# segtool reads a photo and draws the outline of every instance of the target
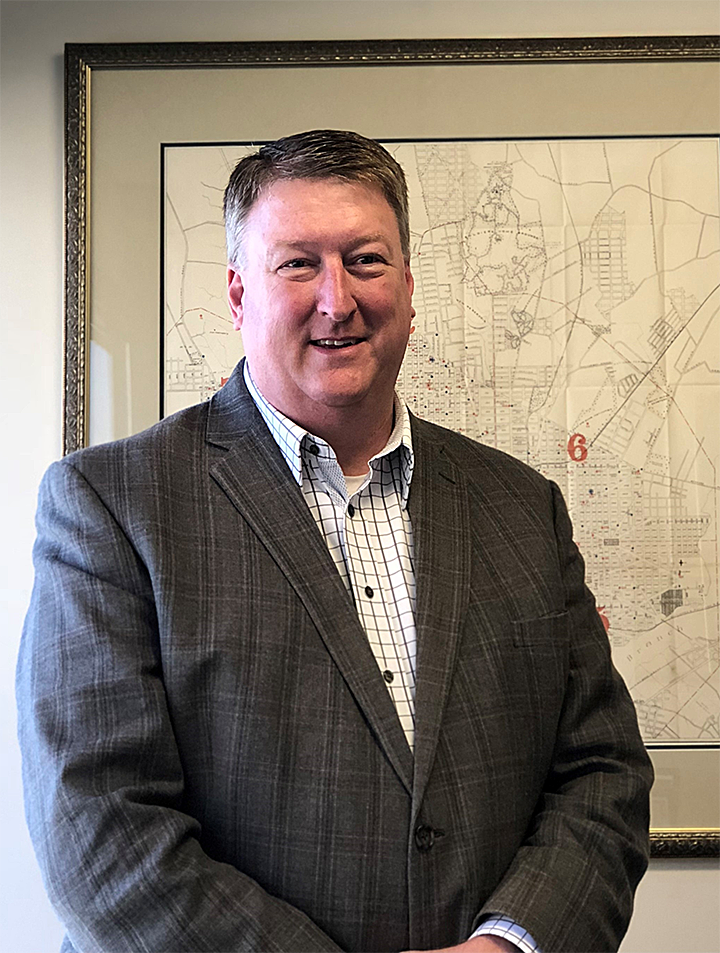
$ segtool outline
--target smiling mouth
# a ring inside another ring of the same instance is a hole
[[[312,340],[310,343],[314,346],[330,350],[337,350],[353,346],[362,342],[365,338],[362,338],[328,339],[320,339]]]

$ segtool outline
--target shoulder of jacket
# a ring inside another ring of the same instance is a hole
[[[516,480],[534,486],[543,494],[547,493],[549,480],[533,467],[508,453],[480,442],[460,433],[413,416],[412,419],[413,431],[421,439],[433,444],[438,451],[443,453],[465,472],[491,472],[507,480]]]
[[[83,474],[122,461],[126,464],[132,462],[141,463],[144,459],[148,462],[171,453],[176,457],[195,452],[205,442],[206,424],[209,404],[204,402],[179,411],[165,418],[142,431],[124,438],[79,449],[58,461],[56,465],[72,466]]]

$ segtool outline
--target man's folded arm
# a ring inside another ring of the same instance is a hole
[[[528,832],[508,871],[479,914],[475,925],[493,915],[511,918],[528,931],[543,952],[616,950],[627,928],[632,910],[634,889],[647,867],[649,795],[653,771],[639,734],[634,707],[623,681],[612,666],[609,642],[589,591],[584,585],[584,563],[572,539],[571,524],[559,489],[552,484],[558,552],[565,585],[570,659],[570,670],[552,766]]]
[[[36,579],[18,664],[19,721],[28,822],[48,893],[78,951],[228,951],[258,949],[266,951],[335,951],[338,946],[301,911],[268,894],[256,882],[232,866],[212,860],[200,847],[198,821],[182,811],[183,772],[166,701],[151,578],[124,532],[92,488],[71,464],[64,462],[52,466],[41,485],[35,553]]]

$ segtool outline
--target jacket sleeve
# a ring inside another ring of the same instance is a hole
[[[634,706],[624,683],[611,662],[609,642],[592,597],[584,582],[584,563],[572,538],[572,527],[560,490],[552,483],[558,553],[564,581],[570,645],[570,671],[551,769],[526,837],[507,873],[483,908],[474,925],[493,914],[505,915],[521,924],[535,939],[543,953],[558,951],[616,951],[627,928],[632,911],[634,891],[647,866],[649,850],[649,792],[653,778],[652,768],[640,736]]]
[[[49,895],[75,949],[84,953],[139,951],[335,951],[340,948],[300,910],[271,895],[237,868],[213,860],[201,849],[199,823],[182,810],[183,773],[165,697],[151,578],[128,537],[84,477],[67,460],[52,466],[41,485],[34,556],[36,579],[22,640],[17,675],[19,724],[28,825]]]

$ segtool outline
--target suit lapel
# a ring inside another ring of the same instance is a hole
[[[409,793],[412,787],[412,757],[394,706],[383,680],[354,606],[305,501],[280,452],[246,389],[239,365],[231,379],[213,399],[208,419],[208,442],[227,450],[210,468],[210,474],[257,535],[300,598],[316,626],[325,645],[390,761]]]
[[[418,644],[417,654],[414,801],[416,811],[421,803],[434,760],[441,722],[453,675],[461,626],[467,609],[470,565],[469,509],[464,478],[458,468],[443,453],[442,446],[427,438],[422,422],[413,419],[413,444],[415,455],[415,471],[412,480],[409,507],[413,529],[417,594],[416,621]]]

